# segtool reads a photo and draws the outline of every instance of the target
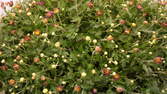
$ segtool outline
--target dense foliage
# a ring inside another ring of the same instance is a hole
[[[92,1],[84,0],[45,0],[41,1],[38,0],[14,6],[14,10],[2,19],[0,26],[0,88],[4,89],[7,94],[59,94],[115,94],[119,93],[128,94],[167,94],[167,62],[166,64],[167,56],[167,10],[165,2],[152,2],[152,0],[90,0]]]

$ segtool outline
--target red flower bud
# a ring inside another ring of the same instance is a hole
[[[99,10],[100,11],[96,11],[96,16],[102,16],[103,15],[103,11]]]
[[[102,68],[102,73],[106,76],[110,75],[111,72],[112,71],[106,68],[104,68],[103,70]]]
[[[120,20],[119,23],[121,24],[125,24],[127,22],[124,20]]]
[[[35,64],[36,63],[40,61],[41,60],[37,57],[35,58],[34,59]]]
[[[46,3],[44,1],[40,1],[35,3],[38,5],[42,6]]]
[[[0,66],[0,70],[5,71],[9,70],[8,69],[8,66],[6,65],[2,65],[4,66]]]
[[[154,63],[159,64],[161,64],[162,63],[164,59],[161,57],[156,57],[153,59]]]
[[[14,30],[10,31],[11,34],[15,34],[16,32],[16,30]]]
[[[116,90],[116,92],[120,93],[124,91],[125,89],[121,87],[117,87]]]
[[[24,40],[27,41],[31,40],[32,39],[28,36],[24,36]]]
[[[138,4],[137,7],[137,9],[142,10],[143,8],[141,4]]]
[[[92,94],[97,94],[97,92],[98,92],[96,88],[93,88],[91,91]]]
[[[87,5],[89,8],[93,8],[94,5],[93,2],[88,2]]]
[[[167,27],[167,22],[165,22],[160,24],[162,25],[160,26]]]
[[[53,16],[54,14],[54,12],[53,11],[49,11],[44,15],[48,18],[49,18]]]
[[[17,64],[13,64],[13,69],[16,71],[20,69],[20,66]]]

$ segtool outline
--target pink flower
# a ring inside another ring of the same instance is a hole
[[[161,26],[167,27],[167,22],[163,22],[165,23],[161,23]]]
[[[124,91],[125,91],[125,89],[121,87],[117,87],[116,90],[119,94],[120,93]]]
[[[45,2],[43,1],[39,1],[37,2],[36,3],[36,4],[41,6],[45,4]]]
[[[49,18],[53,16],[54,14],[54,12],[53,11],[49,11],[44,15]]]
[[[137,9],[142,10],[143,8],[141,4],[138,4],[137,7]]]

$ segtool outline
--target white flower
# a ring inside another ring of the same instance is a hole
[[[138,32],[137,34],[140,39],[141,36],[141,32]]]
[[[135,42],[135,46],[138,46],[140,44],[136,43]]]
[[[28,11],[27,16],[29,16],[33,13],[29,12]]]
[[[130,80],[131,83],[134,83],[134,80]]]
[[[49,35],[47,33],[43,33],[42,35],[43,37],[47,37]]]
[[[54,57],[58,57],[58,55],[56,54],[53,55]]]
[[[162,69],[158,68],[157,68],[158,71]]]
[[[32,73],[32,76],[36,76],[36,73]]]
[[[116,72],[113,72],[112,75],[116,75]]]
[[[163,64],[164,63],[167,61],[163,60]]]
[[[15,88],[18,88],[17,84],[16,86],[15,84]]]
[[[115,43],[115,41],[113,40],[111,40],[111,43]]]
[[[22,76],[20,79],[20,82],[24,82],[25,80],[24,76],[23,78]]]
[[[151,55],[154,53],[150,52],[148,53]]]
[[[114,31],[112,30],[114,29],[110,29],[110,32]]]
[[[34,88],[36,86],[33,85],[30,87]]]
[[[111,70],[111,68],[109,67],[106,68],[109,70]]]
[[[46,8],[45,11],[46,12],[50,11]]]
[[[19,63],[23,63],[23,62],[22,58],[19,62]]]
[[[4,54],[2,53],[4,52],[0,51],[0,55]]]
[[[91,40],[90,36],[86,36],[85,40],[87,41],[91,41]]]
[[[36,3],[36,1],[32,1],[32,3]]]
[[[118,45],[115,45],[115,48],[118,48]]]
[[[130,24],[134,27],[136,27],[136,24],[134,23]]]
[[[14,92],[10,93],[13,94],[17,94]]]
[[[44,18],[42,17],[44,16],[39,16],[40,19]]]
[[[14,58],[13,62],[17,62],[16,58],[15,60]]]
[[[114,23],[113,23],[110,24],[112,28],[114,25]]]
[[[3,47],[5,47],[7,45],[3,43],[2,46]]]
[[[41,52],[40,57],[44,57],[45,56],[43,52],[42,54]]]
[[[65,58],[64,54],[63,56],[62,54],[62,58]]]
[[[165,90],[161,90],[162,93],[165,93]]]
[[[52,32],[51,35],[55,35],[55,32]]]
[[[120,4],[124,7],[127,7],[127,4]]]
[[[93,73],[91,74],[96,74],[96,70],[94,69],[93,68],[91,72]]]
[[[31,8],[32,4],[31,3],[28,4]]]
[[[33,21],[34,24],[37,22]]]
[[[93,41],[94,44],[98,42],[97,41],[95,38]]]
[[[57,67],[57,66],[58,65],[55,64],[51,65],[51,69],[52,67],[53,69]]]
[[[20,46],[21,46],[21,43],[17,44]]]
[[[44,90],[43,88],[43,92],[44,94],[48,93],[48,89],[46,87]]]
[[[124,53],[126,51],[122,49],[121,52]]]
[[[110,64],[112,61],[110,59],[108,63]]]
[[[46,39],[42,40],[45,42],[48,40]]]
[[[6,62],[4,58],[3,60],[2,58],[1,63],[5,63]]]
[[[60,47],[60,42],[56,42],[55,45],[55,47]]]
[[[164,36],[162,37],[166,39],[167,37],[165,34]]]
[[[125,56],[128,58],[131,56],[129,55]]]
[[[52,91],[49,91],[48,94],[52,94]]]
[[[164,14],[162,13],[159,15],[164,16]]]
[[[116,61],[112,62],[116,65],[118,65],[118,62]]]
[[[67,59],[63,59],[64,62],[67,62]]]
[[[16,45],[15,48],[19,48],[20,47]]]
[[[66,82],[64,81],[62,81],[62,84],[66,84]]]
[[[85,77],[87,74],[84,72],[82,72],[81,75],[81,77]]]
[[[109,53],[106,51],[105,50],[104,55],[107,55]]]
[[[63,11],[66,9],[62,8],[62,12]]]
[[[103,66],[108,67],[108,65],[106,64]]]

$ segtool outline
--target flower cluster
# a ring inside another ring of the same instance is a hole
[[[167,18],[166,5],[164,5],[146,0],[95,0],[91,1],[79,0],[61,0],[57,1],[49,0],[43,1],[37,0],[35,1],[31,1],[23,5],[17,4],[12,12],[2,19],[0,26],[0,79],[0,88],[3,88],[7,93],[15,94],[20,93],[25,94],[73,94],[78,93],[89,94],[87,93],[96,94],[109,94],[122,93],[133,94],[137,93],[148,94],[146,93],[154,94],[167,93],[167,77],[166,72],[167,62],[166,64],[167,56]]]

